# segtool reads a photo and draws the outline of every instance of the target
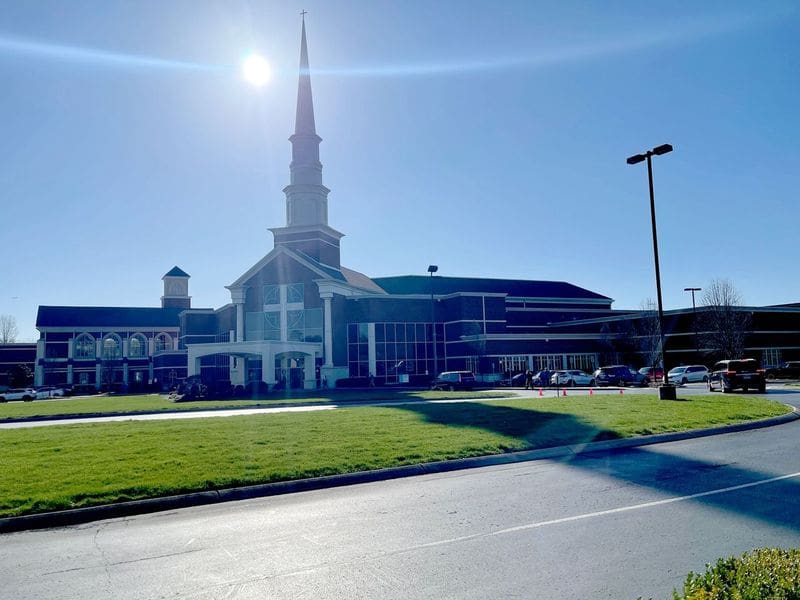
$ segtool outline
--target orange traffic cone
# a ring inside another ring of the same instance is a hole
[[[567,390],[565,389],[563,389],[562,396],[565,397],[567,396]]]
[[[541,398],[543,395],[543,390],[541,387],[539,390],[539,394],[538,394]]]
[[[590,387],[589,392],[589,396],[592,396],[593,395],[593,391]]]
[[[624,390],[621,388],[620,387],[619,394],[622,395],[624,394]]]

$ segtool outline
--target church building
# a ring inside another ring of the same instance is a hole
[[[530,368],[594,370],[608,344],[609,332],[597,323],[637,312],[611,310],[612,299],[566,282],[410,275],[373,278],[341,264],[341,233],[328,224],[328,189],[323,185],[320,142],[315,122],[305,29],[303,22],[295,126],[291,138],[290,179],[285,192],[286,224],[272,229],[274,249],[227,286],[231,302],[219,308],[192,308],[189,292],[189,275],[176,266],[163,275],[164,289],[160,308],[40,306],[36,324],[40,334],[36,352],[35,385],[77,385],[134,390],[155,386],[165,390],[189,375],[238,385],[261,382],[308,389],[336,385],[336,381],[374,377],[378,383],[423,383],[444,370],[472,370],[488,379]]]

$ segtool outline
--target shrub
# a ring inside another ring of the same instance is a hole
[[[673,594],[674,600],[800,600],[800,549],[761,548],[744,554],[740,557],[720,558],[714,566],[706,565],[706,572],[701,574],[689,573],[684,584],[682,596],[676,590]]]

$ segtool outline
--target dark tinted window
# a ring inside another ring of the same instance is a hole
[[[738,373],[748,373],[755,372],[758,368],[758,363],[753,360],[746,360],[744,361],[730,361],[728,366],[728,370],[737,372]]]

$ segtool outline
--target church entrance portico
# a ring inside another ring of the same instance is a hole
[[[279,376],[286,376],[285,381],[287,385],[291,384],[292,379],[302,381],[302,389],[314,389],[317,385],[315,366],[318,357],[322,357],[322,344],[305,342],[265,341],[245,341],[237,342],[187,344],[187,376],[199,375],[201,370],[201,359],[207,355],[224,354],[235,358],[236,367],[231,366],[231,385],[245,385],[249,383],[247,375],[247,364],[257,357],[261,358],[261,380],[273,387],[278,381]],[[297,371],[298,367],[302,367],[302,376]],[[280,361],[280,368],[276,364],[276,360]]]

